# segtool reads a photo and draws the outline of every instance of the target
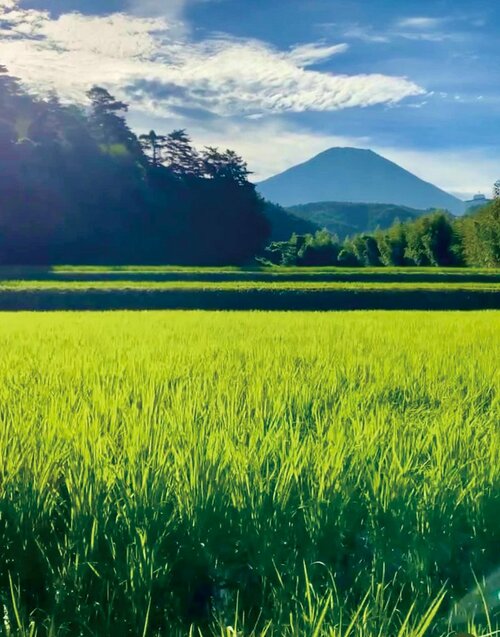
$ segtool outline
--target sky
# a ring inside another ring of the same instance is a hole
[[[234,149],[247,160],[257,182],[333,146],[369,147],[423,178],[465,199],[479,192],[490,194],[493,182],[500,177],[500,0],[0,0],[0,61],[33,92],[57,91],[63,100],[84,103],[86,90],[97,83],[130,105],[128,120],[136,132],[165,132],[185,127],[198,146],[211,145]]]

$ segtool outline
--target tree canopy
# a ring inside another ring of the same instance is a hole
[[[208,265],[244,264],[262,250],[271,229],[264,213],[264,203],[248,180],[249,172],[246,163],[233,151],[214,148],[195,149],[186,130],[178,130],[165,134],[154,131],[138,136],[129,127],[126,120],[128,106],[101,87],[94,87],[87,93],[88,103],[82,106],[61,104],[56,95],[43,99],[28,95],[17,80],[8,75],[6,67],[0,67],[0,264],[106,263],[162,263]]]

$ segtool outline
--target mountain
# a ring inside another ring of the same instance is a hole
[[[346,236],[368,232],[372,232],[378,228],[385,229],[390,228],[397,219],[402,222],[414,220],[426,212],[400,205],[386,204],[345,203],[333,202],[319,202],[295,206],[288,208],[289,213],[338,235],[343,240]]]
[[[331,148],[308,161],[260,183],[257,187],[260,193],[267,199],[286,207],[317,201],[324,201],[395,204],[420,209],[438,208],[446,209],[455,214],[463,214],[464,204],[461,200],[422,180],[401,167],[370,150],[351,148]]]
[[[321,229],[325,226],[315,224],[313,221],[307,219],[306,215],[296,215],[276,204],[265,202],[264,213],[271,225],[271,230],[270,241],[287,241],[294,233],[299,235],[312,234]]]

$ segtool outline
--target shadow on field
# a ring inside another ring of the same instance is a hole
[[[352,289],[346,290],[268,289],[234,290],[212,289],[129,289],[116,290],[80,289],[15,290],[0,290],[0,311],[58,311],[71,310],[75,311],[126,310],[245,310],[290,311],[402,310],[470,310],[500,309],[500,296],[497,291],[481,289],[414,289],[410,290],[394,289]]]

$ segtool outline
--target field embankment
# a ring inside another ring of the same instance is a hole
[[[256,270],[175,268],[87,268],[17,269],[0,269],[0,310],[114,310],[127,309],[286,310],[366,310],[370,309],[451,310],[500,309],[500,272],[495,270],[367,269],[260,269]]]

